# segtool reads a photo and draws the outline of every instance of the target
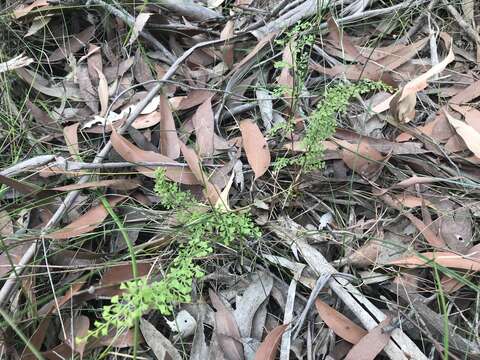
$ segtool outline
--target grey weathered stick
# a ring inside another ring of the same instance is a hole
[[[141,112],[157,94],[162,87],[165,81],[169,79],[174,75],[181,63],[185,61],[193,52],[199,48],[223,43],[223,40],[213,40],[197,44],[183,53],[170,67],[159,82],[157,83],[137,105],[123,126],[118,131],[121,135],[125,132],[135,119],[139,116]],[[37,248],[37,240],[29,248],[9,276],[0,291],[0,306],[2,306],[9,297],[9,295],[16,283],[16,276],[22,272],[33,257]],[[70,192],[49,221],[41,231],[45,233],[57,224],[64,215],[68,209],[73,203],[80,192],[80,190]],[[97,155],[92,163],[101,163],[112,148],[112,143],[109,141]],[[91,175],[85,175],[79,179],[78,184],[82,184],[89,181]]]
[[[276,234],[292,245],[292,248],[299,252],[303,257],[307,263],[319,275],[327,274],[331,275],[328,285],[332,290],[357,317],[364,327],[368,330],[372,329],[386,318],[385,314],[372,303],[355,287],[347,280],[341,277],[335,276],[338,272],[323,256],[320,252],[310,245],[307,242],[302,236],[296,235],[300,226],[288,218],[284,218],[283,223],[285,227],[285,231],[275,231]],[[402,330],[398,328],[392,331],[391,339],[384,349],[385,353],[393,360],[407,360],[411,359],[422,360],[427,360],[427,358],[416,345]]]
[[[40,155],[42,156],[37,156],[26,160],[16,164],[1,171],[0,175],[7,176],[13,176],[23,172],[31,170],[47,164],[55,159],[55,155]]]
[[[111,4],[109,4],[102,0],[89,0],[90,3],[96,4],[104,8],[120,19],[124,22],[131,27],[133,27],[135,23],[135,18],[129,14],[127,12],[117,8]],[[165,56],[165,60],[168,64],[172,64],[175,60],[175,56],[153,36],[146,30],[142,30],[139,35],[149,42],[159,51]]]

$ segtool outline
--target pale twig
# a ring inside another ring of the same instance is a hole
[[[37,156],[26,160],[9,167],[1,171],[0,175],[7,176],[7,177],[16,175],[23,172],[28,171],[32,169],[35,169],[46,164],[47,164],[55,159],[55,155],[43,155]]]

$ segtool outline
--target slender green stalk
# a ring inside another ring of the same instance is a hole
[[[116,224],[126,243],[130,254],[132,264],[132,268],[133,280],[136,280],[138,277],[138,271],[135,253],[134,247],[122,222],[113,209],[105,197],[100,197],[103,205]],[[139,319],[136,319],[134,326],[134,331],[133,354],[133,358],[136,359],[137,355],[138,342],[139,336]]]

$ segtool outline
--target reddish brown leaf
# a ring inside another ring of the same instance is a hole
[[[240,130],[242,135],[243,145],[246,153],[247,159],[254,172],[256,179],[263,175],[267,171],[271,161],[270,153],[267,142],[256,123],[248,119],[240,122]]]
[[[121,264],[119,265],[111,266],[103,273],[101,281],[101,286],[109,286],[116,285],[132,280],[134,277],[132,271],[132,264]],[[137,264],[137,268],[138,276],[141,277],[147,276],[151,270],[153,264],[149,263],[141,262]]]
[[[278,350],[278,346],[281,340],[283,334],[286,330],[290,324],[283,324],[276,327],[268,334],[260,345],[256,352],[254,360],[275,360]]]
[[[93,38],[95,31],[95,26],[90,26],[81,32],[69,38],[66,45],[60,47],[52,53],[49,57],[49,62],[55,62],[61,60],[65,58],[70,54],[74,54],[87,45],[89,41]]]
[[[160,153],[172,159],[177,159],[180,155],[180,150],[179,141],[177,133],[174,119],[170,107],[169,103],[165,95],[161,93],[160,98],[160,111],[161,115],[160,128]]]
[[[356,344],[352,348],[348,353],[344,360],[374,360],[379,353],[380,353],[390,340],[391,332],[383,332],[384,327],[390,323],[390,319],[387,318],[371,330]]]
[[[199,106],[192,119],[195,128],[196,138],[199,153],[200,157],[209,157],[213,155],[214,151],[214,116],[211,103],[211,98],[208,98],[203,104]]]
[[[180,166],[175,166],[180,164],[165,156],[151,151],[145,151],[137,147],[128,141],[122,136],[115,131],[112,131],[111,139],[113,148],[122,158],[133,163],[150,162],[159,162],[171,164],[173,166],[162,165],[166,172],[166,176],[170,179],[179,183],[192,185],[199,184],[199,182],[190,170]],[[149,177],[154,177],[154,168],[149,168],[142,166],[138,166],[136,170]]]
[[[276,35],[276,33],[269,33],[269,34],[262,38],[257,44],[241,61],[236,64],[232,70],[233,71],[234,71],[244,66],[244,64],[245,64],[256,56],[257,56],[258,52],[262,50],[267,44],[271,42]]]
[[[359,342],[367,333],[366,331],[349,319],[319,299],[317,297],[315,304],[318,312],[321,318],[330,329],[337,335],[350,343],[355,344]]]
[[[474,271],[480,271],[480,261],[473,256],[465,255],[461,255],[446,251],[440,251],[438,252],[427,252],[405,257],[391,261],[387,264],[410,268],[413,267],[424,267],[431,266],[432,262],[434,262],[439,265],[449,268],[455,268]]]
[[[203,171],[201,167],[201,162],[195,151],[191,149],[181,142],[179,142],[180,144],[182,154],[190,168],[190,169],[200,184],[203,184],[204,188],[204,192],[205,196],[211,205],[215,205],[220,197],[220,189],[211,183],[206,175]]]
[[[67,239],[81,235],[89,232],[100,226],[108,215],[108,212],[102,204],[100,204],[95,207],[91,209],[68,225],[62,229],[58,230],[47,235],[47,237],[57,240]],[[109,204],[113,207],[125,198],[122,196],[114,196],[108,199]]]
[[[48,115],[48,113],[42,110],[29,100],[27,98],[26,105],[27,107],[30,111],[33,117],[39,125],[47,126],[55,129],[58,130],[59,128],[58,124]]]
[[[337,140],[336,142],[344,148],[342,152],[342,158],[346,165],[351,169],[366,177],[372,177],[383,165],[382,161],[386,158],[381,153],[369,145],[366,141],[362,140],[357,144],[351,144],[345,141]]]
[[[221,301],[217,294],[211,289],[209,289],[209,293],[212,305],[216,310],[215,317],[215,332],[218,336],[218,341],[224,353],[228,353],[228,359],[235,360],[244,360],[243,347],[240,341],[241,336],[237,324],[233,315],[225,306]]]
[[[79,160],[79,155],[80,153],[78,141],[78,128],[80,124],[76,123],[71,125],[67,126],[63,129],[63,132],[66,144],[70,154],[71,154],[73,158]]]

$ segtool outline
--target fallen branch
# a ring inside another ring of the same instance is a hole
[[[386,319],[386,315],[372,303],[355,287],[346,279],[337,275],[338,271],[324,258],[322,254],[313,247],[299,234],[300,226],[287,217],[279,220],[282,225],[283,230],[279,231],[280,227],[275,227],[275,234],[280,237],[287,243],[291,244],[293,252],[298,251],[303,257],[307,263],[317,274],[322,275],[329,274],[330,278],[328,284],[332,290],[357,317],[364,327],[368,330],[375,328],[380,322]],[[393,360],[407,360],[411,359],[422,360],[427,360],[427,358],[409,337],[401,330],[401,329],[397,328],[392,331],[391,339],[384,349],[385,353]]]

